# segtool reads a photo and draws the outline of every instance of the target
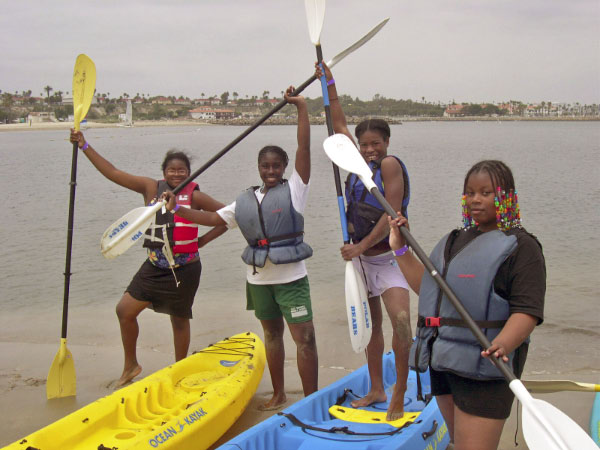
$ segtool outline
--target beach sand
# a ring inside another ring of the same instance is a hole
[[[112,308],[106,305],[107,312],[89,318],[77,309],[70,314],[70,335],[76,337],[66,343],[73,356],[77,373],[77,396],[50,400],[46,399],[45,382],[51,363],[59,348],[59,337],[33,342],[22,342],[13,332],[14,340],[5,340],[0,343],[0,351],[3,356],[0,365],[0,413],[3,419],[0,429],[0,445],[7,445],[103,396],[112,393],[114,380],[121,374],[122,351],[118,338],[117,318],[112,318]],[[345,321],[336,317],[329,308],[320,308],[317,304],[315,324],[319,349],[319,386],[325,386],[364,364],[364,357],[351,352]],[[146,310],[140,317],[140,338],[138,342],[138,359],[143,368],[141,378],[173,362],[172,342],[167,317]],[[197,319],[192,324],[192,340],[191,351],[198,350],[229,335],[244,331],[253,331],[262,336],[259,324],[250,313],[241,311],[237,314],[225,314],[216,307],[209,307],[204,312],[213,319],[208,325]],[[567,414],[586,430],[594,394],[575,392],[563,392],[552,394],[536,394],[537,397],[553,404]],[[258,411],[257,407],[267,399],[272,392],[268,371],[266,367],[261,383],[250,404],[236,423],[212,448],[217,447],[246,429],[276,413]],[[304,397],[296,367],[295,348],[287,331],[285,372],[288,406]],[[517,426],[516,401],[512,413],[504,429],[500,449],[514,449],[515,434],[520,449],[526,449],[521,426]],[[559,378],[593,382],[594,372],[591,368],[589,372],[568,373],[563,371]],[[525,373],[528,379],[542,379],[557,378],[547,375],[541,377]],[[86,345],[78,344],[77,339],[88,341]],[[95,335],[96,339],[90,339],[88,335]],[[388,328],[386,337],[391,336]],[[34,336],[32,341],[40,340]]]

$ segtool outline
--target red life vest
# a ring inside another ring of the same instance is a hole
[[[168,211],[162,209],[157,211],[154,224],[147,230],[144,243],[144,247],[151,248],[161,248],[164,246],[163,231],[166,227],[169,244],[173,253],[194,253],[198,251],[198,225],[174,214]],[[193,191],[199,189],[197,183],[190,182],[176,195],[176,203],[184,207],[191,207]],[[169,187],[165,180],[160,180],[158,184],[157,193],[157,198]]]

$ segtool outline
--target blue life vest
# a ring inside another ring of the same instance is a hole
[[[477,237],[460,250],[450,261],[446,261],[446,252],[448,240],[463,231],[455,230],[444,237],[435,247],[430,257],[434,265],[486,336],[491,342],[499,333],[510,315],[508,301],[494,292],[494,279],[500,266],[513,252],[517,246],[517,239],[515,235],[508,236],[498,230],[486,232]],[[418,310],[419,314],[416,336],[410,351],[409,366],[419,372],[425,372],[429,366],[438,371],[449,371],[468,378],[484,380],[504,378],[500,371],[490,362],[481,356],[482,349],[479,343],[430,274],[426,270],[421,283]],[[509,364],[512,368],[514,352],[509,355]]]
[[[267,257],[275,264],[283,264],[301,261],[313,255],[313,250],[309,245],[303,242],[304,226],[304,217],[293,208],[290,189],[287,179],[274,187],[269,189],[260,203],[255,194],[256,187],[251,187],[238,196],[236,200],[235,218],[242,233],[248,244],[242,254],[242,259],[245,263],[254,267],[264,267]]]
[[[358,243],[366,236],[370,233],[385,212],[376,197],[372,195],[364,185],[358,176],[350,173],[346,181],[345,192],[347,204],[347,219],[349,226],[349,233],[354,243]],[[395,158],[400,164],[402,168],[404,183],[404,194],[401,211],[403,216],[408,217],[407,210],[410,198],[410,186],[408,172],[403,162],[397,157],[393,155],[388,155]],[[373,180],[380,191],[385,196],[384,185],[381,173],[381,164],[382,160],[369,162],[369,166],[373,172]],[[380,242],[387,243],[388,239],[387,237]]]

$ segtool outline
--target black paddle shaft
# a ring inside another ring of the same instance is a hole
[[[448,298],[461,317],[465,322],[480,344],[485,349],[489,348],[492,344],[482,332],[445,280],[439,273],[429,258],[413,237],[406,227],[402,226],[400,231],[408,244],[413,250],[444,293]],[[502,373],[509,383],[517,378],[508,365],[500,358],[491,357],[490,359]],[[377,199],[382,206],[391,217],[398,218],[397,214],[378,189],[377,187],[373,187],[370,191]]]
[[[67,238],[65,270],[64,274],[65,278],[64,285],[63,308],[61,338],[66,339],[67,334],[68,305],[70,284],[71,268],[72,240],[73,236],[74,210],[75,203],[76,181],[78,150],[78,143],[74,141],[73,146],[72,163],[71,170],[70,193],[68,219]]]
[[[175,195],[183,189],[187,184],[193,180],[207,169],[230,150],[254,130],[288,103],[284,98],[272,109],[255,122],[237,137],[202,166],[194,172],[172,191]],[[315,74],[294,90],[291,96],[295,96],[300,93],[316,79]]]
[[[324,106],[326,118],[326,123],[328,132],[328,136],[332,136],[334,134],[333,121],[332,123],[331,111],[329,101],[325,103],[325,95],[328,99],[327,89],[327,85],[322,87],[323,91],[323,96]],[[337,165],[332,162],[336,192],[338,198],[342,198],[342,193],[340,175],[339,169]],[[323,60],[322,49],[320,44],[316,45],[317,60],[320,64]],[[344,244],[347,244],[351,241],[347,240],[344,240]]]

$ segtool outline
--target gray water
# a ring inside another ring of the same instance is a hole
[[[460,224],[460,199],[464,174],[473,163],[486,158],[503,159],[514,171],[524,225],[543,243],[548,273],[545,323],[535,331],[528,370],[534,373],[600,372],[599,338],[598,239],[600,179],[600,124],[596,122],[416,122],[392,126],[390,152],[402,158],[409,170],[412,192],[409,214],[412,234],[427,252],[443,234]],[[66,233],[72,148],[67,139],[68,130],[52,131],[0,132],[0,186],[5,199],[0,231],[2,263],[0,274],[0,341],[43,342],[58,340],[63,293]],[[80,152],[78,166],[70,304],[71,315],[88,318],[77,334],[78,341],[93,343],[119,340],[114,327],[106,337],[101,331],[106,316],[116,328],[112,309],[146,253],[139,245],[114,260],[105,260],[100,253],[100,237],[109,225],[131,209],[142,205],[142,197],[104,179]],[[167,148],[183,148],[193,156],[192,169],[199,167],[243,131],[245,127],[223,126],[88,129],[85,137],[109,160],[126,172],[160,178],[160,164]],[[346,322],[343,306],[343,264],[338,252],[342,242],[331,164],[322,151],[325,127],[312,126],[312,186],[306,213],[306,240],[314,247],[314,256],[307,261],[313,302],[328,303],[332,311],[339,311],[339,324]],[[239,231],[230,231],[201,251],[204,272],[194,308],[194,317],[210,321],[205,312],[225,307],[232,314],[242,313],[245,270],[239,256],[244,244]],[[295,126],[260,127],[197,179],[204,192],[227,204],[243,189],[259,182],[256,166],[257,150],[268,143],[279,144],[293,156],[295,149]],[[413,316],[417,297],[412,295]],[[239,299],[230,307],[228,299]]]

